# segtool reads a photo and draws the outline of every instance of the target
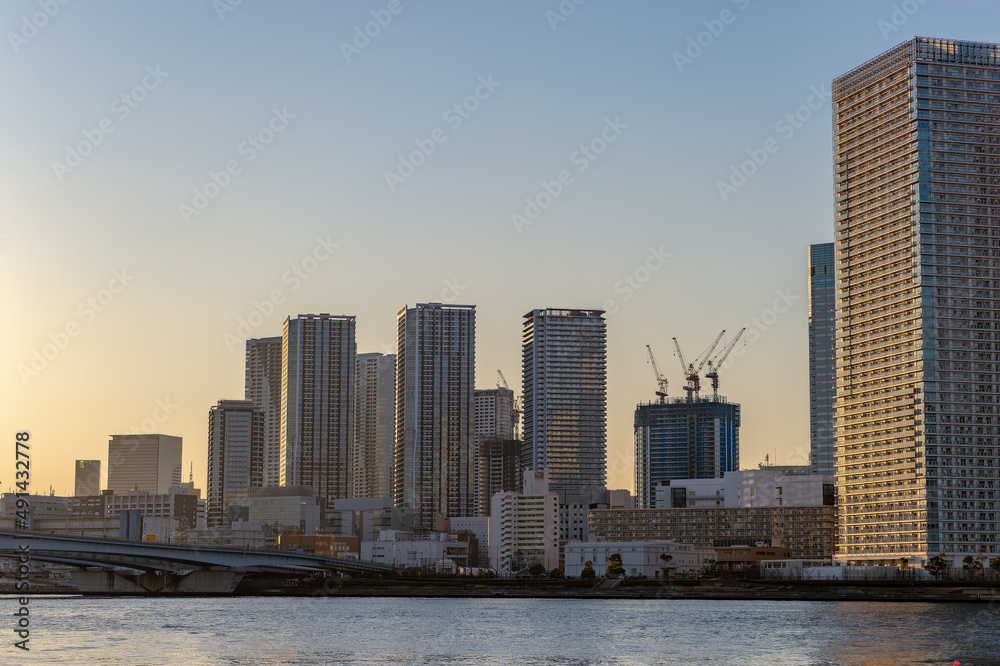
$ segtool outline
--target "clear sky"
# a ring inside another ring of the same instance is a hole
[[[357,315],[359,351],[395,351],[395,312],[404,305],[439,300],[477,305],[477,386],[495,387],[497,368],[519,389],[521,315],[536,307],[608,308],[608,468],[611,487],[632,487],[632,414],[637,402],[652,399],[656,386],[644,345],[651,344],[676,396],[682,384],[671,336],[693,357],[721,330],[749,325],[753,333],[722,377],[722,393],[743,405],[741,465],[805,463],[808,447],[806,245],[833,240],[830,81],[912,35],[996,42],[1000,13],[992,0],[939,0],[810,2],[746,0],[695,2],[583,0],[280,2],[225,0],[176,2],[9,0],[0,7],[0,80],[4,100],[0,107],[0,423],[9,462],[0,471],[2,489],[13,485],[15,431],[31,430],[32,490],[72,494],[74,458],[106,458],[108,435],[144,429],[184,437],[184,480],[193,461],[195,483],[204,490],[207,412],[219,399],[243,396],[243,338],[279,335],[285,315],[322,312]],[[732,171],[755,156],[744,182]]]

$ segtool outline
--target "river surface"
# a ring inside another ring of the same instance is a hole
[[[307,598],[31,598],[30,652],[13,647],[14,612],[19,607],[15,598],[0,598],[0,637],[0,664],[144,664],[148,665],[269,664],[653,664],[953,664],[1000,664],[1000,604],[946,604],[855,602],[567,599]]]

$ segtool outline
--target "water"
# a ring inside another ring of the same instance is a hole
[[[0,646],[1,664],[332,664],[351,663],[448,664],[639,664],[662,663],[707,664],[886,664],[927,663],[1000,664],[1000,604],[944,604],[843,602],[565,599],[298,598],[119,598],[113,599],[36,597],[31,600],[31,650],[27,653],[11,647],[14,623],[4,607],[17,608],[15,599],[0,598],[0,635],[10,642]]]

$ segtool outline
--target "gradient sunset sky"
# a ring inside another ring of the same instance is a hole
[[[519,391],[521,315],[537,307],[608,308],[608,474],[610,487],[632,488],[633,410],[657,389],[644,347],[651,344],[676,396],[683,384],[671,337],[693,358],[724,328],[734,332],[747,323],[755,333],[722,377],[722,393],[743,405],[741,464],[803,464],[808,454],[806,245],[833,240],[830,81],[913,35],[997,42],[1000,14],[994,1],[693,2],[572,0],[297,2],[210,0],[178,2],[11,0],[1,7],[0,79],[5,94],[0,110],[0,421],[9,467],[0,466],[0,486],[6,492],[14,480],[14,432],[31,430],[32,491],[73,494],[73,459],[106,459],[108,436],[147,427],[184,438],[184,481],[193,462],[196,485],[205,491],[207,412],[221,398],[243,398],[243,320],[250,320],[252,337],[280,335],[284,316],[320,312],[357,315],[358,352],[395,352],[395,312],[404,305],[442,300],[477,305],[477,386],[494,387],[498,367]],[[739,187],[722,195],[718,184],[770,141],[779,148]],[[411,173],[399,165],[419,144],[435,147]],[[551,204],[534,216],[525,198]],[[598,155],[580,149],[613,138]]]

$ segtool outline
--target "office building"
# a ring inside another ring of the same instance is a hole
[[[282,356],[282,336],[246,340],[245,373],[245,399],[253,402],[255,406],[263,411],[264,415],[265,442],[264,447],[264,477],[262,486],[280,486],[281,416]]]
[[[413,531],[413,510],[403,507],[395,507],[391,498],[337,498],[335,502],[333,513],[328,513],[327,527],[326,531],[336,534],[358,537],[361,541],[376,540],[382,530],[392,530]]]
[[[117,494],[123,494],[131,490],[136,490],[161,494],[168,493],[171,488],[181,486],[182,477],[182,438],[173,436],[158,434],[130,434],[126,435],[112,435],[109,443],[107,488]]]
[[[558,496],[548,490],[548,470],[527,470],[524,474],[523,492],[501,492],[492,496],[492,506],[489,521],[489,548],[491,567],[506,572],[517,572],[525,569],[536,563],[543,564],[548,572],[559,567]]]
[[[606,323],[601,310],[537,309],[524,315],[522,344],[523,420],[524,446],[532,469],[549,471],[551,487],[555,490],[583,491],[606,486]]]
[[[75,460],[75,485],[74,496],[78,497],[95,496],[100,494],[101,486],[101,460]]]
[[[235,497],[229,504],[229,519],[235,522],[239,520],[260,523],[268,535],[275,536],[286,530],[295,530],[304,535],[311,535],[326,525],[326,499],[315,495],[310,487],[281,486],[277,487],[251,488],[246,497]]]
[[[737,470],[729,472],[722,479],[686,479],[663,481],[657,485],[655,493],[656,500],[652,508],[685,508],[789,506],[803,507],[820,506],[836,506],[836,476],[812,474],[809,467],[777,466],[760,465],[758,470]]]
[[[655,506],[655,488],[659,482],[674,479],[718,479],[728,472],[739,469],[739,447],[740,405],[728,402],[724,397],[701,398],[690,393],[685,397],[639,405],[635,411],[634,420],[636,492],[637,507],[644,508]]]
[[[1000,466],[998,389],[1000,382],[1000,258],[995,256],[1000,230],[1000,45],[915,37],[834,80],[832,90],[834,111],[836,336],[836,415],[840,556],[848,564],[888,565],[904,558],[917,567],[940,552],[954,565],[983,548],[990,558],[998,554],[1000,494],[997,477]]]
[[[809,296],[808,301],[809,389],[810,421],[810,464],[815,473],[832,476],[836,471],[836,440],[834,426],[834,404],[836,391],[835,370],[835,330],[834,243],[809,245],[808,252]]]
[[[418,568],[439,573],[457,574],[460,568],[475,566],[474,560],[478,551],[478,544],[472,534],[452,535],[444,533],[434,533],[424,536],[415,535],[411,532],[390,530],[383,530],[377,540],[360,542],[361,561],[392,566],[398,569]]]
[[[391,497],[393,493],[393,477],[395,449],[395,354],[365,353],[356,356],[355,389],[355,420],[354,496],[359,498],[372,497]]]
[[[397,315],[398,328],[396,390],[395,504],[414,510],[414,531],[429,532],[437,515],[443,518],[475,515],[477,507],[473,426],[475,354],[475,306],[426,303],[400,309]]]
[[[234,498],[247,496],[250,488],[264,487],[265,467],[266,423],[264,411],[256,407],[252,400],[221,400],[209,412],[207,480],[208,519],[207,526],[211,528],[229,525],[230,521],[227,514],[229,502]]]
[[[354,316],[338,316],[325,314],[308,314],[286,319],[284,324],[282,350],[281,438],[280,459],[281,486],[308,486],[332,508],[334,498],[352,496],[354,469],[354,382],[356,347],[356,322]]]

